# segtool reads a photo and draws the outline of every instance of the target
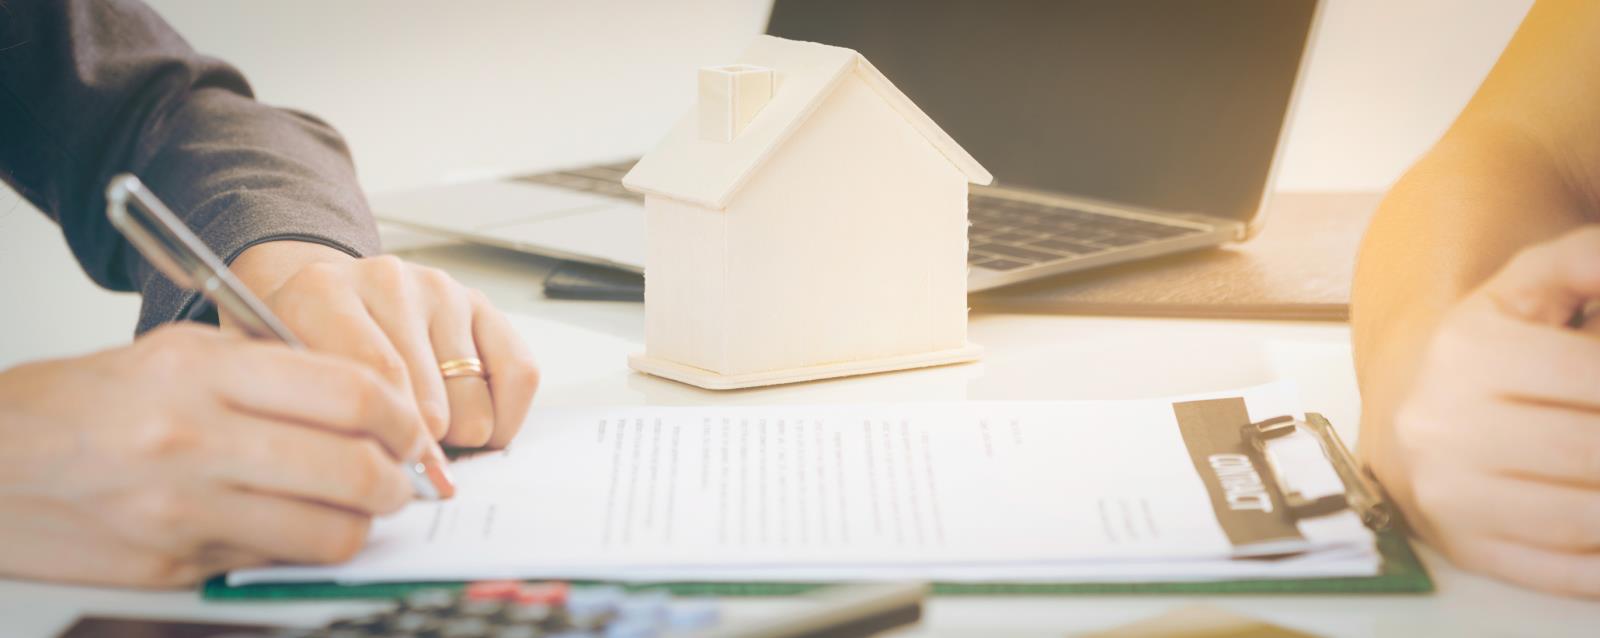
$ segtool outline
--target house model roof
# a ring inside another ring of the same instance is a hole
[[[724,209],[738,191],[807,119],[844,79],[854,72],[974,184],[989,184],[993,177],[857,51],[845,48],[762,35],[739,58],[736,63],[771,68],[776,76],[772,98],[732,142],[713,142],[700,139],[696,113],[692,108],[653,151],[643,157],[622,182],[633,191],[665,197],[715,209]]]

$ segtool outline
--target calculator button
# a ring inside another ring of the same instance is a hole
[[[606,626],[604,634],[605,638],[655,638],[661,633],[655,623],[643,620],[620,619]]]
[[[456,604],[455,611],[462,616],[484,618],[493,616],[499,613],[506,605],[500,600],[483,600],[463,599]]]
[[[395,615],[389,623],[392,632],[416,634],[433,630],[438,625],[438,621],[433,617],[425,613],[417,611],[408,611]]]
[[[382,636],[388,638],[615,638],[661,638],[713,628],[721,621],[716,599],[700,598],[677,599],[665,590],[645,590],[630,592],[619,586],[592,586],[573,589],[563,582],[480,581],[457,590],[434,589],[413,591],[401,599],[401,604],[385,611],[335,620],[324,627],[289,633],[302,638],[350,638]]]
[[[617,613],[620,618],[626,620],[637,620],[657,624],[665,621],[670,597],[666,591],[647,591],[633,594],[626,597],[619,604]]]
[[[449,591],[441,589],[426,589],[413,592],[407,595],[403,600],[404,605],[409,608],[422,610],[447,608],[454,603],[454,598]]]
[[[564,604],[570,594],[570,590],[566,583],[555,582],[520,585],[511,598],[515,603],[523,605],[541,605],[554,606]]]
[[[493,581],[482,581],[470,583],[465,589],[464,596],[469,599],[478,600],[502,600],[509,599],[516,595],[521,587],[521,583],[513,580],[495,580]]]
[[[668,606],[667,621],[668,627],[675,631],[691,631],[709,628],[716,625],[720,617],[719,608],[713,600],[683,600],[674,602]]]
[[[535,604],[517,604],[505,608],[504,617],[507,622],[515,624],[543,624],[551,620],[556,615],[551,605]]]
[[[445,622],[438,632],[441,638],[484,638],[490,629],[489,623],[481,618],[457,618]]]
[[[574,589],[569,593],[566,607],[569,614],[574,617],[592,617],[615,612],[625,595],[621,588],[608,586]]]
[[[387,614],[376,614],[372,615],[337,620],[330,624],[329,628],[334,630],[347,629],[367,629],[374,630],[381,629],[387,622],[389,618]]]

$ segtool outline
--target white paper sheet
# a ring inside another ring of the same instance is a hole
[[[458,461],[454,466],[460,490],[452,502],[415,504],[375,524],[366,550],[345,565],[276,567],[232,572],[230,584],[299,581],[360,582],[511,577],[598,578],[628,580],[837,580],[917,577],[944,580],[1041,580],[1110,581],[1366,575],[1378,569],[1372,535],[1348,512],[1301,523],[1300,556],[1275,560],[1241,560],[1222,529],[1178,430],[1170,400],[1099,402],[988,402],[814,406],[537,409],[513,449]],[[1279,384],[1225,394],[1245,397],[1253,418],[1299,412],[1291,385]]]

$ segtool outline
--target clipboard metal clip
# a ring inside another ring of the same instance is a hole
[[[1307,413],[1304,420],[1284,415],[1241,426],[1240,437],[1262,462],[1261,466],[1276,471],[1272,464],[1266,462],[1266,448],[1269,441],[1303,431],[1314,437],[1344,487],[1344,492],[1308,498],[1296,491],[1280,489],[1280,496],[1292,516],[1297,519],[1317,517],[1348,509],[1354,511],[1368,528],[1380,531],[1387,529],[1393,522],[1393,511],[1378,484],[1360,464],[1338,436],[1326,418],[1316,413]],[[1283,481],[1273,481],[1278,486],[1284,485]]]

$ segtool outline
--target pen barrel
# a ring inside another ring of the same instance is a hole
[[[200,285],[200,292],[217,306],[219,314],[225,315],[230,321],[249,337],[265,340],[280,341],[297,350],[307,349],[305,345],[258,299],[252,296],[229,294],[222,278],[229,275],[219,273],[207,279]],[[232,284],[239,290],[244,290],[242,282],[234,280]]]

